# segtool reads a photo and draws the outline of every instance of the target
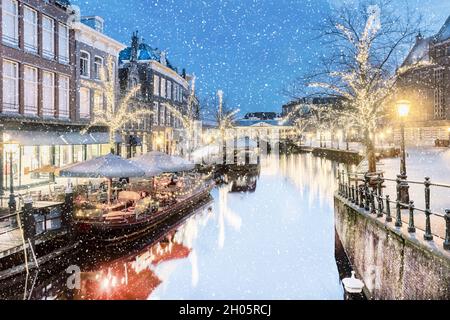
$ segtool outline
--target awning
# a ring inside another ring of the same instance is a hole
[[[27,131],[14,131],[4,131],[4,136],[9,135],[11,141],[15,142],[22,146],[49,146],[65,144],[62,141],[59,136],[61,134],[54,132]]]
[[[11,140],[23,146],[42,146],[65,145],[81,145],[104,144],[109,144],[109,133],[105,132],[97,132],[82,134],[79,132],[51,132],[29,131],[16,131],[10,130],[3,133],[9,135]],[[121,143],[122,139],[120,135],[116,133],[115,142],[117,143]]]

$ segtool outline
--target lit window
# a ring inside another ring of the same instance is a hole
[[[164,105],[160,105],[159,112],[159,125],[164,126],[165,124],[165,107]]]
[[[161,78],[161,97],[165,98],[166,96],[166,80],[165,78]]]
[[[167,81],[167,97],[168,99],[172,99],[172,83],[171,81]]]
[[[54,20],[46,16],[43,16],[42,26],[43,48],[43,56],[47,58],[53,59],[54,57]]]
[[[103,94],[100,92],[95,92],[94,99],[94,110],[104,110],[104,103]]]
[[[90,67],[89,69],[90,62],[90,58],[89,53],[85,52],[81,52],[80,59],[80,75],[84,77],[89,77],[90,73]]]
[[[18,2],[14,0],[2,0],[2,41],[7,44],[18,46]]]
[[[102,74],[103,59],[100,57],[96,56],[94,59],[94,75],[95,79],[99,80],[102,78]]]
[[[18,99],[19,101],[18,87],[19,83],[18,82],[18,64],[14,62],[6,60],[3,60],[3,112],[11,112],[18,113],[19,109],[19,104]]]
[[[55,93],[54,86],[54,74],[50,72],[45,72],[44,70],[43,75],[42,83],[43,87],[42,91],[43,95],[42,99],[43,101],[43,115],[46,116],[52,117],[55,115],[54,100]]]
[[[29,66],[25,66],[24,71],[24,113],[28,115],[37,115],[38,94],[38,82],[37,69]]]
[[[158,102],[153,102],[153,123],[154,125],[158,125],[159,124],[158,117],[159,113],[158,106]]]
[[[158,96],[159,96],[160,80],[159,76],[155,75],[154,74],[153,89],[153,95]]]
[[[90,90],[87,88],[81,88],[80,91],[80,118],[87,119],[91,118],[90,117]]]
[[[37,53],[38,45],[38,37],[37,12],[29,7],[25,6],[24,9],[24,49],[30,52]]]
[[[69,61],[69,28],[65,25],[60,23],[58,32],[59,36],[59,61],[62,63],[68,63]]]
[[[65,76],[60,76],[59,79],[59,117],[62,118],[68,118],[69,116],[69,78]]]

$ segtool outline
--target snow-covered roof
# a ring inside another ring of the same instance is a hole
[[[416,42],[409,53],[403,64],[403,66],[408,65],[412,65],[422,61],[422,62],[426,62],[430,60],[429,51],[429,46],[432,40],[432,37],[427,38],[417,37]]]
[[[152,47],[145,43],[140,43],[138,47],[138,62],[143,62],[154,61],[161,62],[161,56],[162,52],[158,49]],[[132,47],[128,47],[120,52],[119,57],[119,64],[130,61],[132,53]],[[165,58],[167,66],[172,70],[177,71],[175,67],[173,67],[167,58]]]
[[[442,42],[450,39],[450,15],[440,30],[435,37],[435,41],[438,42]]]

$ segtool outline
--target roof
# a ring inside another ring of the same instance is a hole
[[[436,34],[435,39],[436,42],[442,42],[450,39],[450,15],[438,33]]]
[[[161,62],[161,55],[162,51],[157,48],[153,48],[149,45],[145,43],[140,43],[138,47],[138,62],[144,62],[152,60],[154,61]],[[127,62],[131,60],[132,49],[131,47],[127,47],[119,53],[119,63],[121,64]],[[171,64],[166,57],[166,63],[169,68],[177,72],[177,69]]]
[[[403,66],[417,64],[415,63],[422,62],[426,62],[430,61],[429,50],[429,46],[432,40],[432,37],[424,38],[420,36],[418,36],[414,45],[410,51],[403,64]]]

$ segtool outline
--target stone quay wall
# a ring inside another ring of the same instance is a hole
[[[385,223],[384,218],[378,218],[361,209],[336,193],[334,198],[335,220],[336,231],[341,241],[345,251],[352,265],[358,276],[365,284],[365,293],[369,298],[379,300],[389,300],[430,299],[437,300],[450,299],[450,252],[443,249],[443,239],[435,237],[433,241],[423,241],[423,231],[417,230],[415,234],[409,234],[405,225],[399,228],[395,227],[393,223]]]

